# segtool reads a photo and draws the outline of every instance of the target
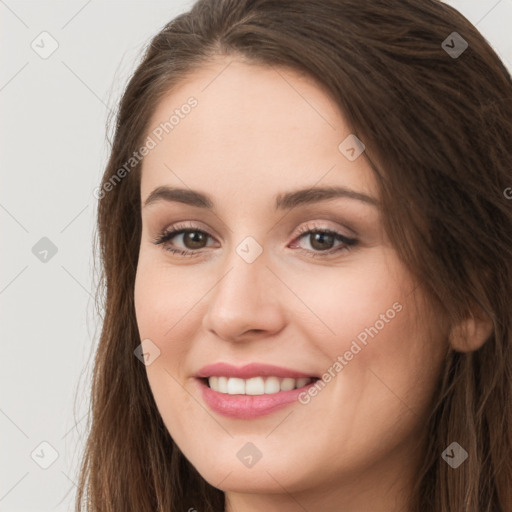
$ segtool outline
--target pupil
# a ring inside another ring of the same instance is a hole
[[[327,242],[328,247],[329,249],[333,241],[333,235],[320,233],[314,233],[312,246],[313,247],[317,249],[325,249],[326,247],[325,243],[327,239]],[[321,243],[317,246],[316,247],[317,242]]]
[[[190,243],[193,245],[192,246],[188,248],[200,248],[202,242],[204,242],[203,238],[204,238],[202,233],[196,232],[187,232],[185,237],[185,241]]]

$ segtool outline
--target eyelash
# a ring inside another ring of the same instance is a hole
[[[297,250],[307,253],[311,257],[327,257],[335,253],[341,252],[345,250],[349,251],[359,243],[357,239],[347,237],[338,232],[333,230],[312,225],[306,225],[300,228],[294,239],[294,242],[299,240],[305,235],[319,233],[331,235],[343,243],[341,246],[324,251],[313,251],[306,249],[298,248]],[[193,225],[178,224],[169,229],[163,231],[152,241],[156,245],[163,245],[163,249],[172,253],[188,257],[196,256],[202,249],[191,250],[177,249],[166,243],[176,236],[182,234],[189,232],[198,232],[211,237],[207,232]]]

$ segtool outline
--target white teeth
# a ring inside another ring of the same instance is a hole
[[[261,395],[265,393],[265,387],[263,379],[258,377],[253,378],[245,380],[245,394],[250,395]]]
[[[309,378],[303,378],[295,379],[291,378],[263,377],[254,377],[249,379],[231,378],[220,376],[213,376],[208,379],[209,386],[213,390],[224,394],[241,395],[253,395],[274,394],[283,391],[287,391],[303,387],[311,383],[313,379]]]
[[[272,394],[276,393],[280,391],[280,383],[278,378],[276,377],[268,377],[265,382],[265,394]]]
[[[309,378],[301,378],[297,379],[296,387],[298,388],[303,387],[310,383],[311,379]]]
[[[228,393],[227,383],[228,379],[225,377],[218,377],[218,385],[217,390],[220,392],[224,393]]]
[[[213,389],[219,389],[218,380],[219,382],[219,377],[213,376],[209,378],[210,387]]]
[[[243,379],[235,378],[229,378],[227,382],[227,393],[232,395],[237,394],[245,394],[245,382]]]
[[[281,382],[280,387],[281,391],[287,391],[295,389],[295,385],[296,383],[295,379],[291,378],[284,378]]]

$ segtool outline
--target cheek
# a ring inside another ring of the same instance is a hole
[[[351,350],[362,355],[373,339],[389,337],[388,342],[392,342],[393,337],[389,336],[390,331],[397,330],[405,314],[403,312],[407,295],[413,287],[410,278],[407,273],[385,254],[381,253],[377,257],[369,256],[356,266],[336,269],[328,268],[317,270],[316,274],[308,279],[297,279],[295,289],[297,296],[305,299],[307,307],[297,305],[304,310],[304,314],[295,316],[292,321],[304,328],[306,323],[312,325],[317,317],[315,332],[308,332],[308,337],[322,348],[322,352],[327,353],[334,359],[339,355]],[[358,344],[361,349],[358,353]]]
[[[134,295],[137,324],[141,338],[155,338],[155,340],[173,339],[178,331],[182,331],[187,324],[188,316],[192,311],[207,289],[200,279],[196,279],[186,269],[166,265],[150,255],[141,254],[135,282]]]
[[[197,408],[197,404],[183,388],[183,383],[187,376],[183,362],[187,360],[192,346],[191,341],[200,324],[195,307],[205,292],[200,280],[189,278],[186,271],[180,268],[173,268],[159,262],[157,258],[151,259],[151,254],[143,253],[139,259],[134,289],[134,298],[137,324],[141,340],[150,340],[158,349],[159,355],[146,369],[148,380],[156,403],[168,428],[172,432],[181,428],[182,419],[187,417],[188,409],[192,412]]]
[[[341,333],[338,343],[329,344],[328,350],[332,360],[338,363],[329,373],[335,373],[331,405],[334,410],[339,403],[344,403],[343,412],[339,408],[340,418],[347,415],[354,418],[353,432],[368,432],[373,429],[367,424],[367,418],[373,418],[377,430],[381,429],[381,434],[391,436],[401,431],[405,436],[410,429],[419,428],[418,419],[426,417],[444,359],[446,347],[442,333],[428,320],[427,311],[416,304],[416,298],[421,305],[421,297],[412,293],[402,292],[396,289],[380,293],[381,300],[372,303],[369,295],[367,304],[373,304],[362,313],[348,303],[337,326]],[[352,317],[346,312],[352,311]]]
[[[425,413],[440,371],[445,352],[443,333],[435,325],[436,318],[427,307],[411,275],[395,260],[381,257],[363,270],[341,270],[338,281],[326,273],[324,279],[320,273],[317,279],[307,281],[297,292],[307,299],[308,306],[322,322],[316,321],[311,312],[296,321],[309,340],[322,355],[324,378],[332,392],[320,391],[332,411],[339,410],[342,417],[352,417],[356,421],[370,417],[381,420],[384,426],[390,413],[399,415],[413,411],[419,415]],[[356,430],[369,427],[362,424]],[[343,412],[338,406],[343,402]]]

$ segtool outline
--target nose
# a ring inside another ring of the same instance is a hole
[[[278,333],[285,325],[285,310],[281,301],[284,286],[268,268],[264,253],[251,263],[245,261],[234,251],[216,283],[209,296],[209,300],[206,313],[203,318],[203,327],[209,332],[214,334],[225,341],[236,342],[258,338],[264,338]]]

